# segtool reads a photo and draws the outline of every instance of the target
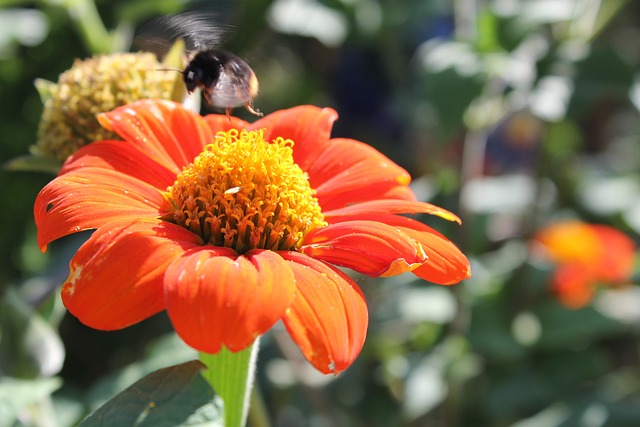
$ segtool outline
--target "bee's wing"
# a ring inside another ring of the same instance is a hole
[[[224,25],[222,15],[210,12],[192,11],[179,14],[159,17],[142,26],[136,39],[136,46],[144,50],[148,50],[162,56],[176,40],[181,39],[185,41],[187,51],[196,51],[219,46],[222,42],[232,31],[232,26]]]
[[[251,102],[251,98],[249,85],[247,80],[240,77],[233,73],[223,72],[218,79],[214,87],[208,92],[208,101],[214,106],[221,108],[231,108],[240,106]]]

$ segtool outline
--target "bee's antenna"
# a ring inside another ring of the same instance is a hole
[[[156,69],[156,71],[175,71],[180,73],[184,75],[184,71],[176,68],[158,68],[160,69]]]

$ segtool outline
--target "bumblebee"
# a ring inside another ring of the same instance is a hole
[[[217,49],[208,49],[197,52],[193,57],[183,72],[184,82],[188,93],[192,93],[197,88],[201,89],[208,104],[215,107],[224,108],[227,114],[235,107],[242,105],[250,112],[257,116],[262,116],[261,112],[253,107],[253,99],[258,95],[258,81],[255,74],[246,61],[231,53]]]
[[[186,43],[189,60],[184,70],[174,70],[183,74],[183,79],[187,92],[190,94],[197,89],[201,90],[209,106],[225,109],[227,116],[234,107],[244,106],[250,113],[262,117],[262,113],[253,106],[253,100],[257,96],[259,88],[258,80],[254,72],[245,60],[236,55],[218,48],[223,35],[228,30],[217,24],[217,15],[198,12],[187,12],[181,14],[161,17],[154,20],[144,28],[139,44],[157,51],[158,46],[167,46],[179,39],[183,39]]]

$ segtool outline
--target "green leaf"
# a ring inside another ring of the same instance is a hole
[[[592,48],[589,55],[576,64],[576,77],[573,82],[574,87],[568,110],[571,117],[580,117],[591,114],[591,109],[595,100],[604,98],[613,100],[626,101],[629,90],[636,78],[636,65],[622,54],[619,49],[609,45],[601,46],[597,45]]]
[[[498,27],[499,21],[497,16],[492,12],[490,8],[482,8],[478,15],[477,21],[478,29],[478,34],[476,40],[475,39],[477,49],[482,52],[492,52],[501,50],[501,48],[498,36]]]
[[[12,171],[46,172],[56,175],[59,171],[61,167],[61,163],[59,160],[49,157],[27,154],[9,160],[3,164],[3,170]]]
[[[223,403],[199,373],[205,367],[201,362],[194,360],[153,372],[119,394],[100,408],[81,423],[81,427],[112,426],[152,426],[156,427],[193,426],[223,426]]]
[[[446,138],[455,132],[463,125],[462,118],[471,104],[481,93],[483,86],[482,76],[484,72],[483,65],[477,55],[464,45],[453,43],[443,43],[436,52],[425,59],[425,71],[422,81],[421,95],[431,103],[437,113],[442,137]],[[458,62],[449,59],[450,57],[459,58]]]
[[[70,382],[54,393],[51,398],[51,412],[56,421],[56,426],[75,426],[87,416],[87,409],[84,403],[84,391],[76,388]]]
[[[492,415],[497,418],[508,419],[514,417],[518,414],[530,408],[541,407],[548,405],[556,395],[552,384],[545,378],[540,376],[534,370],[523,370],[519,372],[512,372],[507,376],[503,378],[491,377],[492,386],[488,394],[486,402],[486,406]]]
[[[516,360],[524,356],[525,352],[525,348],[517,342],[512,333],[510,327],[512,320],[508,307],[503,299],[497,298],[487,298],[479,301],[472,311],[472,320],[469,332],[469,339],[472,344],[475,351],[489,358],[495,358],[503,361]]]
[[[623,12],[629,0],[608,0],[601,3],[598,11],[598,15],[592,31],[592,37],[594,37],[609,26],[612,20],[622,12]]]
[[[50,376],[60,372],[65,356],[64,346],[56,331],[12,288],[7,288],[3,299],[0,300],[0,371],[20,378],[33,378],[39,376]]]
[[[57,378],[51,378],[32,380],[24,380],[13,378],[5,377],[0,379],[0,427],[6,427],[13,426],[17,416],[23,409],[29,405],[36,403],[49,395],[61,386],[61,380]]]
[[[628,330],[625,325],[601,314],[592,307],[588,307],[578,310],[570,310],[554,301],[538,306],[534,311],[540,322],[542,329],[542,334],[537,345],[544,348],[563,348],[575,346],[580,347],[584,346],[596,339],[622,333]]]
[[[87,399],[88,403],[88,407],[94,410],[102,405],[114,395],[121,392],[129,385],[154,371],[167,366],[192,360],[197,356],[197,352],[186,346],[182,340],[174,333],[170,333],[157,339],[151,343],[146,350],[144,358],[137,362],[130,365],[114,374],[107,376],[95,385],[90,391]]]
[[[58,85],[54,82],[44,79],[38,78],[34,80],[34,85],[41,99],[41,101],[44,105],[50,97],[51,99],[53,88]]]

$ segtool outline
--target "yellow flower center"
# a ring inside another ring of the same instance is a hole
[[[314,228],[326,225],[314,191],[310,186],[307,175],[293,160],[293,141],[279,138],[270,143],[263,140],[263,131],[232,130],[216,134],[215,142],[205,147],[204,151],[178,175],[174,184],[168,188],[166,195],[171,207],[171,212],[162,218],[182,226],[202,237],[204,241],[213,245],[232,248],[241,253],[257,248],[273,250],[294,250],[305,234]]]

